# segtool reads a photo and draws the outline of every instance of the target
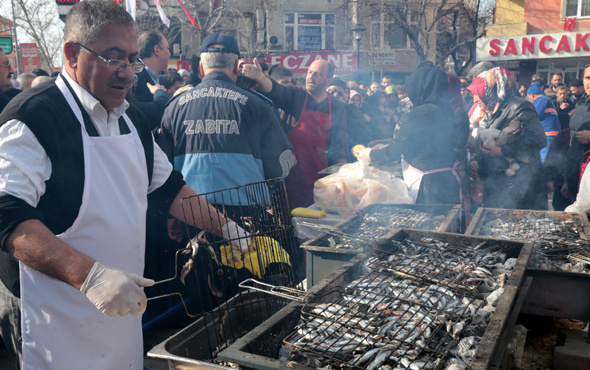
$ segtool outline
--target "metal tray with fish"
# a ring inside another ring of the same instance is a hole
[[[534,245],[526,274],[534,278],[522,309],[523,313],[564,318],[586,320],[590,317],[590,298],[587,293],[590,289],[590,228],[587,215],[582,213],[481,208],[476,213],[466,231],[466,235],[490,236],[506,239],[531,241]]]
[[[550,236],[560,232],[562,237],[567,237],[569,233],[574,238],[590,239],[590,224],[587,216],[582,213],[578,213],[551,211],[519,210],[510,209],[480,208],[473,217],[465,233],[467,235],[475,235],[514,240],[535,241],[542,239],[545,236]]]
[[[305,303],[292,303],[261,325],[219,354],[219,358],[257,369],[316,368],[325,366],[353,368],[377,368],[383,364],[392,367],[441,369],[453,359],[469,355],[471,369],[493,368],[501,360],[513,323],[508,322],[512,312],[517,310],[517,296],[524,283],[524,274],[532,246],[528,244],[488,238],[471,237],[455,234],[406,229],[400,229],[373,246],[371,256],[360,254],[342,268],[312,288]],[[493,269],[501,262],[496,258],[511,258],[514,267],[507,279],[498,278],[504,282],[502,293],[496,293],[497,305],[488,319],[484,319],[482,295],[487,285],[488,268]]]
[[[364,251],[372,243],[398,228],[405,228],[421,229],[445,232],[457,232],[459,228],[459,222],[460,206],[456,205],[387,204],[372,204],[359,211],[351,218],[342,222],[334,227],[323,227],[324,233],[313,239],[304,243],[301,247],[306,251],[306,275],[310,286],[316,284],[331,272],[337,270],[343,263],[352,259],[355,255]]]

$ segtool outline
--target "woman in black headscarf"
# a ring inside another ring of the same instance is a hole
[[[403,176],[411,197],[418,203],[427,204],[455,204],[460,203],[460,188],[456,168],[454,149],[457,133],[454,112],[447,97],[448,83],[446,72],[431,65],[420,65],[406,80],[407,92],[413,106],[397,125],[392,143],[383,149],[375,149],[370,152],[371,162],[377,165],[387,165],[394,161],[402,161]]]

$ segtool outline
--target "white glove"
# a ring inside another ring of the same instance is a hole
[[[229,241],[231,245],[239,247],[242,253],[248,252],[248,242],[251,235],[243,229],[234,222],[230,222],[225,224],[222,228],[222,232],[223,238]]]
[[[104,313],[110,316],[120,315],[121,316],[143,314],[147,306],[147,297],[143,291],[142,287],[152,286],[155,282],[153,280],[144,278],[140,276],[104,266],[99,262],[96,261],[80,289],[97,308]]]

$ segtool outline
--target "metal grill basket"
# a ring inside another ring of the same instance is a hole
[[[289,302],[284,299],[241,291],[238,285],[241,281],[254,277],[266,283],[297,288],[302,279],[297,246],[289,220],[289,211],[283,179],[273,179],[200,195],[216,208],[219,213],[200,203],[198,197],[189,197],[181,199],[185,225],[183,233],[188,246],[177,253],[175,276],[180,278],[168,279],[171,293],[156,297],[177,296],[184,306],[188,316],[196,318],[202,331],[205,335],[200,341],[197,360],[215,361],[216,354],[253,327],[284,307]],[[250,233],[250,251],[238,261],[234,259],[231,246],[237,241],[221,239],[219,230],[201,230],[197,228],[199,219],[212,220],[234,221]],[[199,243],[195,253],[190,253],[195,244]],[[250,322],[244,323],[245,317],[249,318]],[[187,268],[187,263],[192,264],[192,268]]]

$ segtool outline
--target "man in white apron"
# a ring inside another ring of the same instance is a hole
[[[3,285],[21,298],[22,314],[22,368],[28,369],[143,369],[141,318],[148,302],[142,288],[153,284],[152,280],[143,278],[147,193],[157,194],[161,210],[182,219],[181,198],[198,195],[185,185],[181,175],[173,171],[165,155],[154,142],[147,124],[124,99],[143,63],[137,58],[136,25],[125,9],[110,0],[86,0],[74,6],[66,19],[64,34],[65,71],[55,81],[32,89],[9,104],[0,116],[0,239],[3,265],[9,266],[12,257],[19,260],[20,285],[15,288],[6,282],[15,282],[15,275],[2,277]],[[213,217],[194,226],[231,238],[244,231],[222,221],[223,217]],[[195,198],[203,207],[207,207],[206,200]]]

